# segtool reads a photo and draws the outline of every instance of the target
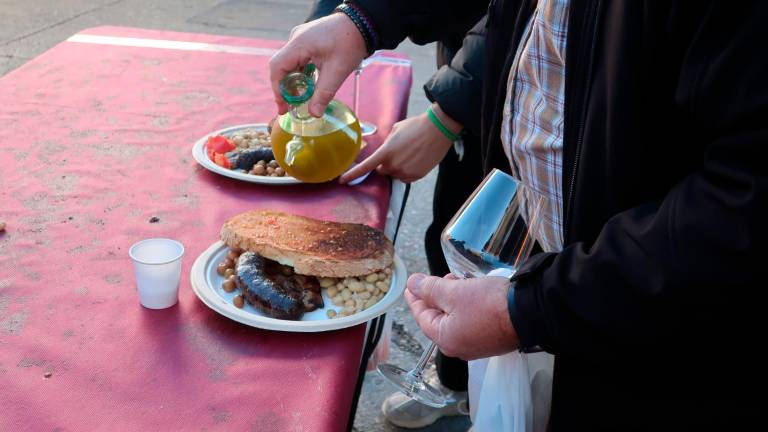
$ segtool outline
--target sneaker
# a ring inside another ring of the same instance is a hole
[[[429,384],[439,389],[451,399],[445,407],[441,408],[430,407],[412,399],[398,391],[390,396],[383,402],[382,411],[386,419],[391,423],[401,428],[414,429],[429,426],[444,416],[469,415],[467,392],[454,392],[441,385],[436,374],[430,374],[427,380]]]

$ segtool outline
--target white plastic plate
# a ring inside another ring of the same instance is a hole
[[[331,319],[327,318],[326,311],[330,308],[340,311],[340,307],[335,307],[324,289],[322,291],[325,308],[305,313],[300,321],[295,321],[278,319],[267,316],[247,303],[241,310],[233,305],[233,299],[238,292],[226,293],[221,286],[225,278],[217,274],[216,267],[226,256],[228,249],[223,242],[217,241],[197,258],[191,270],[191,281],[194,292],[203,303],[220,314],[238,322],[254,327],[271,330],[294,332],[319,332],[340,329],[357,325],[368,321],[384,313],[394,305],[402,295],[406,285],[407,271],[401,259],[395,254],[392,280],[389,291],[376,305],[350,316]]]
[[[192,150],[192,154],[194,158],[200,165],[209,170],[220,175],[252,183],[277,185],[296,184],[302,183],[301,181],[290,176],[279,177],[259,176],[249,174],[225,168],[215,164],[208,156],[206,150],[205,145],[209,136],[219,135],[230,136],[241,130],[248,129],[267,131],[267,125],[262,123],[254,123],[234,126],[214,131],[197,140],[194,144]]]

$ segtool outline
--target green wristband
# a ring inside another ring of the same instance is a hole
[[[427,110],[428,117],[435,127],[445,136],[452,142],[458,141],[460,139],[459,135],[455,134],[448,129],[439,119],[435,114],[431,106]]]

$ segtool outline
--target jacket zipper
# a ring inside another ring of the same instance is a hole
[[[565,243],[568,243],[572,218],[572,212],[575,188],[575,184],[584,136],[584,132],[589,98],[588,95],[592,72],[593,63],[597,40],[598,18],[600,17],[595,16],[591,23],[592,25],[592,37],[587,59],[587,71],[584,88],[585,92],[578,124],[578,133],[576,145],[576,149],[572,166],[571,175],[568,193],[568,200],[566,206],[563,238]],[[593,16],[599,9],[600,0],[593,2],[591,12]]]

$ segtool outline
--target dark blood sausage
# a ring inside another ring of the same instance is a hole
[[[271,147],[256,147],[238,151],[234,151],[227,154],[227,156],[233,169],[251,170],[256,163],[261,160],[268,162],[275,159]]]
[[[252,305],[269,316],[280,319],[293,320],[299,320],[305,311],[310,311],[323,307],[320,285],[315,277],[294,274],[286,271],[286,267],[276,262],[264,258],[252,252],[245,252],[238,258],[237,270],[240,286],[246,300]]]

